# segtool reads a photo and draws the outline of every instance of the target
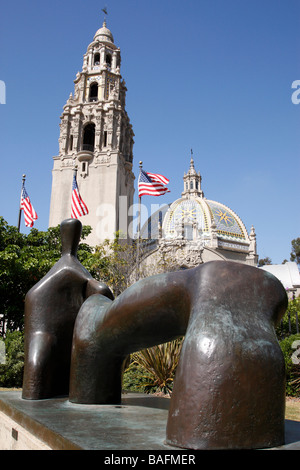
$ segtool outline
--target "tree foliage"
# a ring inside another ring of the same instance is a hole
[[[290,260],[293,261],[294,261],[298,264],[300,264],[300,237],[296,238],[291,241],[292,249],[290,256]]]
[[[126,243],[119,239],[118,232],[113,241],[106,240],[95,248],[95,252],[86,261],[85,266],[93,276],[96,279],[105,282],[112,290],[115,296],[117,296],[133,283],[135,279],[133,274],[136,263],[136,250],[135,246]]]
[[[272,263],[272,262],[271,258],[267,257],[264,258],[260,259],[259,258],[258,265],[258,266],[271,265]]]
[[[21,387],[22,385],[24,364],[24,337],[21,331],[14,331],[12,332],[7,332],[5,340],[1,340],[5,345],[5,361],[0,361],[0,387]]]
[[[137,251],[136,242],[129,244],[119,239],[119,233],[117,232],[113,241],[106,240],[101,244],[97,246],[94,253],[89,259],[89,263],[85,266],[95,278],[104,282],[111,288],[115,296],[119,295],[127,288],[138,280],[158,273],[177,270],[180,267],[170,258],[166,257],[157,259],[153,262],[144,262],[147,251],[147,243],[142,240]]]

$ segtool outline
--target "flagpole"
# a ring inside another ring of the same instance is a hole
[[[140,264],[139,260],[140,242],[141,224],[141,196],[139,196],[138,215],[138,228],[137,247],[137,264],[136,279],[139,280],[139,270]],[[142,166],[143,162],[141,160],[139,163],[140,172],[141,174]]]
[[[22,211],[21,207],[22,193],[23,187],[25,182],[26,176],[27,175],[23,174],[22,179],[22,185],[20,199],[19,209],[18,222],[18,230],[20,233],[21,216]]]
[[[73,168],[73,179],[75,175],[76,183],[77,181],[77,174],[78,168],[76,164]]]

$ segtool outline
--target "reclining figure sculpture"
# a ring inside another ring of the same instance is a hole
[[[185,336],[171,398],[166,433],[166,443],[172,446],[190,449],[231,449],[273,447],[284,444],[285,381],[284,359],[274,331],[287,308],[287,294],[277,278],[265,271],[235,262],[213,261],[188,270],[156,275],[137,282],[115,299],[106,285],[93,279],[76,257],[82,224],[75,219],[69,219],[61,223],[62,257],[43,279],[28,292],[25,303],[25,365],[22,397],[26,399],[50,398],[62,394],[69,394],[69,400],[74,403],[99,404],[117,404],[121,402],[122,366],[125,358],[132,352]]]
[[[71,352],[73,329],[77,314],[82,304],[90,295],[98,293],[114,298],[109,288],[103,283],[94,280],[90,274],[81,264],[77,258],[77,251],[82,229],[82,223],[76,219],[66,219],[61,225],[62,257],[52,268],[27,294],[25,300],[25,355],[22,397],[26,399],[38,399],[51,398],[58,395],[68,394]]]
[[[105,404],[121,403],[122,362],[129,353],[174,339],[185,335],[171,399],[167,425],[167,444],[188,449],[224,449],[273,447],[284,443],[285,369],[284,359],[273,328],[281,319],[287,306],[287,296],[282,284],[272,275],[262,270],[235,262],[213,261],[188,270],[156,275],[142,280],[130,287],[113,301],[102,295],[95,295],[88,298],[82,306],[75,322],[72,351],[69,400],[74,403]]]

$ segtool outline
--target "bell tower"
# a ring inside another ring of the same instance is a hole
[[[89,213],[81,218],[82,225],[91,225],[92,232],[87,241],[90,245],[95,246],[107,238],[113,239],[116,231],[120,231],[123,238],[127,239],[127,231],[129,223],[129,207],[133,204],[134,184],[134,176],[132,170],[134,135],[130,121],[125,109],[126,85],[120,74],[121,60],[120,50],[114,43],[113,35],[104,22],[103,26],[96,33],[83,58],[82,72],[78,72],[75,81],[74,94],[70,94],[60,119],[59,155],[54,157],[54,163],[52,173],[52,190],[50,208],[49,226],[55,226],[71,216],[71,199],[73,172],[77,168],[77,182],[80,194],[88,208]]]

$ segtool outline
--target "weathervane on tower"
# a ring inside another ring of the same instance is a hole
[[[106,5],[105,7],[100,10],[103,11],[105,15],[104,18],[104,22],[106,22],[106,15],[108,15],[107,9]]]

